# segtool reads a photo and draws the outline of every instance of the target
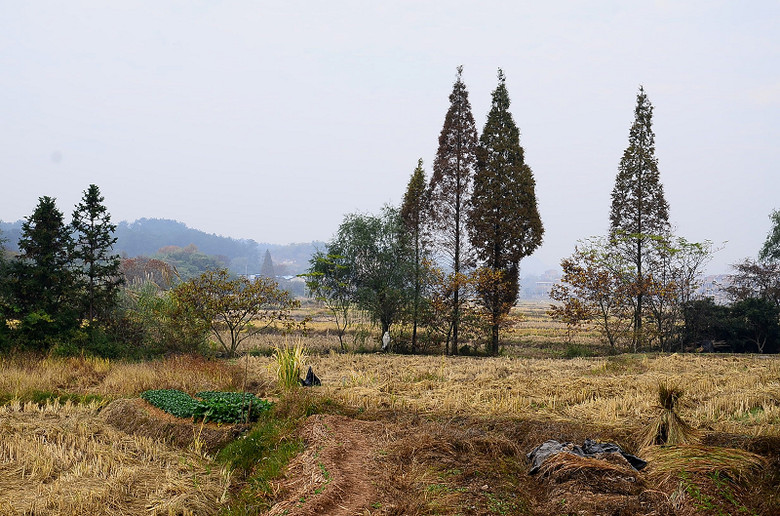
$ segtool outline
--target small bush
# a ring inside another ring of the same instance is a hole
[[[567,345],[567,346],[562,355],[563,358],[572,358],[587,357],[594,356],[594,353],[586,346],[579,344],[571,343]]]

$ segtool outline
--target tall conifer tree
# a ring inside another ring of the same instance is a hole
[[[498,85],[492,95],[492,103],[485,127],[479,141],[477,167],[468,221],[470,239],[480,263],[484,269],[477,286],[481,302],[491,314],[492,331],[491,348],[492,353],[498,353],[499,324],[514,304],[519,289],[518,270],[520,260],[529,255],[542,243],[543,227],[538,210],[535,189],[535,181],[531,170],[524,160],[524,152],[519,140],[519,130],[509,110],[510,102],[503,72],[498,70]]]
[[[20,315],[25,316],[35,312],[42,313],[53,318],[52,322],[58,326],[54,331],[66,328],[70,324],[69,309],[73,292],[73,278],[69,266],[69,254],[72,243],[69,232],[63,221],[63,214],[57,209],[54,198],[46,196],[39,198],[39,203],[33,213],[22,225],[22,233],[19,243],[20,253],[13,267],[13,300]]]
[[[120,256],[112,251],[117,239],[114,235],[117,226],[112,223],[99,188],[92,183],[84,193],[82,199],[73,212],[71,227],[75,238],[72,256],[72,261],[75,268],[77,282],[82,291],[83,317],[92,324],[97,318],[106,316],[115,306],[118,292],[123,280],[120,270]]]
[[[430,183],[430,216],[431,227],[439,249],[449,258],[455,283],[452,298],[452,334],[451,349],[453,354],[458,354],[458,330],[460,319],[461,288],[459,287],[460,277],[472,264],[468,252],[468,240],[466,230],[467,207],[471,194],[472,181],[476,159],[476,152],[478,137],[466,87],[462,80],[462,66],[458,66],[455,84],[449,98],[450,104],[439,138],[439,146],[433,166],[433,172]]]
[[[646,288],[646,267],[651,249],[650,238],[668,235],[670,231],[668,207],[660,180],[652,126],[653,108],[646,95],[644,89],[640,86],[634,113],[635,117],[629,133],[629,144],[622,156],[612,195],[612,202],[610,216],[610,236],[614,245],[621,248],[635,268],[634,282],[636,295],[634,318],[634,333],[633,344],[635,351],[643,339],[642,334],[643,300]]]
[[[400,213],[405,227],[410,237],[414,255],[413,277],[414,291],[412,303],[412,321],[413,325],[411,351],[415,353],[417,342],[417,329],[419,318],[422,293],[422,261],[427,253],[423,231],[424,218],[427,207],[427,191],[423,166],[423,160],[419,159],[418,164],[411,177],[405,193]]]
[[[268,278],[275,279],[276,275],[275,270],[273,265],[273,261],[269,250],[267,248],[264,258],[260,271],[260,275]]]

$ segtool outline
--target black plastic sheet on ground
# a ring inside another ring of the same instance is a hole
[[[642,459],[631,454],[626,453],[617,445],[613,443],[601,443],[587,438],[581,446],[568,442],[562,443],[556,440],[550,440],[546,441],[526,455],[532,463],[532,467],[529,473],[534,474],[538,471],[544,461],[548,458],[559,453],[570,453],[582,457],[598,458],[600,454],[620,453],[635,470],[640,470],[645,467],[647,463]]]

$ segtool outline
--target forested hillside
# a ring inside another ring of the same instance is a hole
[[[144,218],[131,222],[123,221],[117,224],[115,251],[125,257],[146,256],[153,256],[163,248],[171,246],[184,247],[194,245],[202,254],[221,257],[236,273],[259,274],[265,250],[269,250],[279,274],[292,275],[303,272],[308,265],[308,261],[317,246],[323,247],[324,243],[312,242],[287,244],[283,245],[277,244],[259,243],[251,239],[237,239],[208,233],[189,227],[183,222],[167,219]],[[14,222],[0,222],[0,235],[6,240],[5,247],[12,252],[18,251],[18,241],[21,234],[22,220]]]

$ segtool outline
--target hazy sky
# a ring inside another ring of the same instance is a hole
[[[483,1],[193,1],[57,2],[0,0],[0,220],[11,221],[30,215],[40,195],[54,196],[67,216],[90,183],[100,186],[115,222],[145,217],[172,218],[204,231],[276,244],[330,239],[346,212],[377,212],[385,202],[399,203],[419,156],[429,175],[457,66],[462,65],[478,129],[484,126],[498,67],[503,68],[527,160],[535,175],[546,241],[525,267],[556,266],[581,238],[606,233],[611,191],[632,120],[638,86],[642,83],[653,105],[657,155],[672,222],[686,239],[727,242],[713,262],[712,270],[725,271],[728,263],[756,254],[768,231],[770,210],[780,207],[780,1]]]

